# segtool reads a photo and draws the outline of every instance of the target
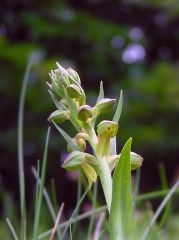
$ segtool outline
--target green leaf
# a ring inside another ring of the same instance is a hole
[[[57,100],[54,94],[53,94],[51,90],[48,90],[49,93],[55,105],[58,110],[67,110],[67,109],[62,103]]]
[[[70,136],[61,128],[54,122],[53,123],[57,129],[64,138],[69,145],[73,151],[82,151],[80,149]]]
[[[121,89],[120,96],[118,104],[115,114],[112,121],[117,122],[118,123],[120,118],[122,109],[123,101],[123,92]]]
[[[96,103],[97,103],[102,99],[104,98],[104,91],[103,87],[103,83],[101,80],[100,85],[100,89],[98,98]]]
[[[109,230],[111,238],[111,240],[125,240],[129,236],[131,227],[132,206],[131,183],[131,172],[130,153],[132,138],[130,138],[126,143],[123,148],[121,154],[120,160],[119,160],[113,175],[113,185],[112,200],[109,219]]]

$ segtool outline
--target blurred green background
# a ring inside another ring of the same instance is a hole
[[[0,99],[1,109],[0,126],[1,130],[0,135],[0,178],[1,184],[0,193],[1,210],[7,200],[5,192],[10,193],[14,202],[18,204],[17,143],[17,118],[19,97],[23,76],[30,54],[35,54],[35,61],[29,79],[25,110],[24,138],[26,181],[27,179],[27,198],[30,206],[34,181],[31,171],[31,166],[36,164],[38,159],[42,158],[45,136],[48,125],[47,118],[55,108],[47,91],[46,81],[49,81],[48,71],[57,67],[55,65],[56,60],[65,67],[71,67],[78,71],[87,94],[89,105],[95,103],[98,92],[100,80],[104,81],[105,96],[118,98],[121,88],[124,92],[124,105],[120,125],[118,141],[118,149],[120,150],[126,140],[131,136],[133,137],[133,145],[132,150],[140,154],[144,157],[141,180],[141,192],[151,191],[160,188],[160,184],[158,166],[160,162],[164,163],[170,185],[179,176],[179,120],[179,7],[178,0],[152,1],[122,1],[92,0],[42,1],[0,0]],[[73,180],[75,176],[67,175],[65,171],[60,168],[61,157],[65,153],[66,143],[53,127],[49,152],[47,187],[50,183],[50,179],[54,177],[58,195],[58,202],[65,201],[67,206],[72,206],[75,201],[76,186]],[[62,126],[73,136],[73,129],[67,125]],[[2,209],[1,214],[5,216]],[[112,116],[111,112],[108,117]]]

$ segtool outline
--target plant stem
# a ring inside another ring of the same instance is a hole
[[[101,182],[105,197],[108,209],[109,213],[110,211],[111,204],[112,198],[112,181],[111,172],[107,162],[107,159],[104,157],[98,157],[98,164],[99,162],[98,168],[98,172]]]
[[[99,175],[101,182],[107,205],[109,213],[110,211],[111,204],[112,198],[112,180],[111,173],[106,157],[99,155],[97,150],[98,140],[94,128],[88,124],[87,123],[84,127],[89,136],[89,141],[93,149],[95,155],[97,159],[98,164],[97,171]]]

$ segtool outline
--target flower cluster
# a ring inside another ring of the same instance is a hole
[[[114,107],[116,100],[104,97],[103,88],[101,83],[100,93],[95,106],[89,106],[86,102],[86,96],[81,84],[81,82],[78,73],[71,68],[65,69],[57,63],[58,68],[50,72],[51,83],[48,83],[50,94],[57,108],[49,117],[48,120],[56,125],[65,121],[69,120],[77,130],[77,134],[71,139],[69,135],[65,138],[67,141],[69,154],[63,163],[62,167],[69,170],[75,170],[80,168],[88,179],[89,189],[96,180],[98,175],[99,175],[105,193],[111,187],[112,182],[111,174],[117,163],[120,159],[120,155],[113,151],[116,144],[116,137],[118,130],[118,121],[102,120],[96,127],[96,121],[98,116],[109,111]],[[142,157],[132,152],[131,153],[131,171],[141,166],[142,162]],[[86,147],[87,143],[91,145],[93,152],[92,154],[86,152]],[[111,195],[111,189],[106,195]],[[67,132],[66,135],[62,134],[63,136],[67,136]]]

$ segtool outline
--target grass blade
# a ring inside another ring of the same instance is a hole
[[[102,206],[104,207],[100,207],[93,210],[91,210],[76,217],[71,218],[71,223],[75,223],[76,222],[81,221],[91,216],[92,214],[100,212],[105,211],[107,210],[107,206]],[[38,240],[48,237],[51,234],[52,230],[52,229],[49,230],[39,235]],[[58,226],[60,229],[65,227],[69,224],[69,220],[67,221],[66,221],[62,223]]]
[[[23,80],[22,87],[20,95],[19,105],[18,116],[18,168],[19,174],[18,172],[19,177],[19,181],[20,199],[21,219],[21,239],[26,239],[26,213],[25,194],[25,188],[24,169],[24,161],[23,142],[23,128],[24,112],[25,98],[30,71],[33,61],[33,55],[32,55],[29,60],[25,73]]]
[[[51,215],[54,222],[55,224],[56,220],[56,216],[55,211],[52,204],[50,197],[45,187],[44,186],[43,192],[44,198],[47,204],[47,206],[49,210]],[[34,167],[32,167],[32,172],[37,181],[38,186],[40,186],[41,182],[41,180],[38,173]],[[60,239],[61,234],[60,233],[59,228],[57,231],[59,239]],[[38,197],[37,198],[38,200]]]
[[[96,104],[102,99],[104,98],[104,91],[103,87],[103,83],[101,80],[100,85],[100,89],[98,98]]]
[[[94,234],[93,240],[99,240],[101,233],[102,225],[105,218],[105,212],[102,212],[97,223],[96,228]]]
[[[40,175],[40,160],[38,160],[37,163],[37,169],[36,173],[37,177],[36,180],[36,184],[35,199],[35,209],[34,216],[35,216],[37,208],[38,199],[39,193],[39,184],[38,179]]]
[[[57,100],[55,96],[52,92],[51,90],[48,90],[49,93],[52,99],[52,100],[54,103],[57,109],[62,110],[60,109],[64,110],[67,110],[67,108]]]
[[[82,151],[80,149],[70,136],[61,128],[54,122],[53,123],[57,129],[69,145],[72,149],[74,151]]]
[[[168,188],[169,187],[168,184],[167,180],[166,171],[163,163],[160,163],[159,166],[159,172],[161,184],[161,187],[163,190]],[[167,222],[167,221],[169,218],[171,206],[171,200],[169,200],[166,205],[159,223],[159,228],[161,228],[164,223]]]
[[[60,220],[64,207],[64,203],[62,203],[59,210],[55,223],[55,224],[50,237],[50,240],[53,240],[55,235],[55,232],[58,231],[59,231],[58,226]]]
[[[82,178],[81,173],[82,172],[78,171],[79,174],[78,179],[77,192],[77,194],[76,205],[80,199],[82,191]],[[73,227],[72,235],[75,236],[76,231],[77,227],[77,224],[74,224]],[[76,214],[78,215],[80,209],[79,208]]]
[[[72,220],[71,222],[72,218],[76,215],[76,213],[78,210],[82,202],[86,196],[89,190],[90,189],[86,189],[86,190],[83,194],[75,208],[69,220],[67,225],[66,226],[62,235],[62,239],[64,239],[66,232],[68,229],[68,228],[72,222]]]
[[[37,239],[39,224],[41,208],[42,200],[43,191],[44,187],[45,179],[46,170],[47,162],[48,148],[50,133],[50,128],[49,126],[47,133],[45,147],[43,159],[42,169],[41,176],[41,180],[39,188],[39,192],[37,206],[35,217],[34,224],[34,235],[33,239],[35,240]]]
[[[10,218],[6,218],[6,222],[9,228],[11,233],[14,240],[18,240],[18,238],[14,228],[12,224],[9,219]]]
[[[132,206],[131,185],[131,171],[130,156],[130,152],[132,140],[132,138],[130,138],[126,143],[123,148],[121,154],[120,160],[119,160],[113,175],[113,186],[112,201],[109,219],[109,230],[111,238],[111,240],[116,240],[127,239],[130,233],[131,224],[132,210]]]
[[[96,183],[94,185],[93,197],[92,202],[92,209],[95,209],[96,208],[97,196],[97,188],[98,190],[97,180]],[[90,240],[91,239],[92,231],[94,223],[94,214],[92,215],[91,216],[88,230],[87,239],[88,240]]]
[[[141,240],[147,239],[146,238],[149,233],[151,229],[155,223],[157,219],[166,205],[169,200],[172,196],[178,187],[179,185],[179,181],[178,179],[171,189],[167,195],[161,203],[156,212],[151,220],[144,233],[142,236]]]
[[[164,196],[169,193],[170,189],[164,189],[166,190],[161,190],[147,193],[141,194],[138,196],[136,196],[136,200],[138,201],[142,201],[152,199],[160,198]],[[179,190],[176,190],[175,194],[176,192],[178,195],[179,191]]]
[[[56,214],[57,212],[58,214],[58,207],[57,198],[56,191],[55,180],[53,177],[50,182],[51,188],[51,194],[52,204]]]

